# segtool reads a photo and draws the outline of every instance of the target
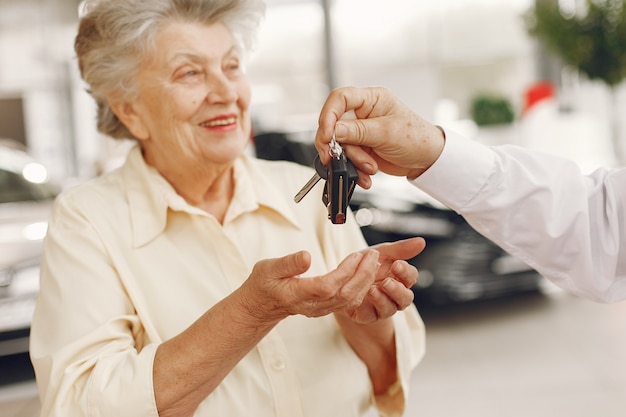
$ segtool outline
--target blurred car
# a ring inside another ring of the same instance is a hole
[[[418,283],[413,288],[417,300],[438,304],[490,299],[528,292],[535,292],[541,290],[542,276],[529,266],[507,253],[476,231],[459,215],[402,179],[379,173],[373,179],[373,187],[369,190],[356,189],[351,201],[351,207],[368,243],[373,244],[416,236],[425,237],[427,244],[426,248],[420,255],[408,261],[419,269]]]
[[[527,265],[508,254],[489,240],[472,229],[462,217],[410,184],[404,179],[380,173],[373,178],[373,187],[369,190],[355,188],[350,205],[369,245],[416,236],[425,237],[428,246],[421,254],[409,261],[419,269],[418,283],[413,288],[417,302],[427,302],[433,304],[445,304],[497,298],[516,294],[541,290],[543,279],[541,275]],[[266,159],[285,159],[312,166],[316,151],[309,136],[309,140],[303,139],[306,135],[301,134],[297,136],[278,132],[268,132],[256,136],[255,141],[257,156]],[[313,192],[305,198],[316,198]]]
[[[0,356],[28,352],[28,338],[35,300],[39,287],[39,263],[42,250],[42,242],[46,232],[48,218],[56,190],[48,181],[48,174],[46,168],[31,157],[23,147],[12,141],[0,139]]]

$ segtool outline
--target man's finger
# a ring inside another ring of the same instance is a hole
[[[315,138],[315,145],[321,158],[324,163],[328,163],[328,156],[329,144],[335,131],[337,121],[343,117],[348,113],[353,111],[357,118],[366,119],[377,102],[377,89],[360,88],[350,87],[344,87],[333,90],[329,95],[320,112],[318,123],[318,128]]]

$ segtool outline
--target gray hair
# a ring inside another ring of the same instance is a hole
[[[150,55],[155,47],[154,41],[157,33],[164,25],[173,21],[207,24],[221,22],[227,27],[244,53],[253,49],[256,39],[256,31],[264,15],[265,7],[263,0],[86,0],[75,41],[75,49],[82,78],[88,84],[89,92],[98,105],[97,126],[99,131],[114,138],[133,138],[132,134],[121,122],[113,112],[107,101],[107,97],[114,97],[118,99],[133,99],[137,94],[135,81],[142,59]]]

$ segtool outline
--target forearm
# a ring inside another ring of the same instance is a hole
[[[158,349],[156,354],[153,373],[155,397],[160,416],[192,416],[201,401],[213,391],[244,356],[254,348],[265,335],[279,322],[275,319],[266,320],[250,313],[243,300],[240,291],[236,291],[209,310],[181,334],[162,344]]]
[[[377,395],[386,392],[388,388],[398,380],[397,368],[397,357],[394,326],[392,318],[383,319],[370,324],[361,324],[357,323],[344,313],[335,313],[336,319],[347,341],[355,352],[367,366],[374,392]]]

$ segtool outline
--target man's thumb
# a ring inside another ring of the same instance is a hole
[[[338,142],[346,144],[360,145],[363,137],[362,130],[363,129],[359,129],[357,125],[358,121],[351,120],[349,121],[341,121],[341,120],[336,123],[335,128],[335,137]]]

